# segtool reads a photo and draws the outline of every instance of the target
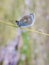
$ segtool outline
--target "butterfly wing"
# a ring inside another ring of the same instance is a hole
[[[32,14],[28,15],[26,15],[21,18],[20,21],[17,22],[17,25],[20,27],[27,27],[32,26],[32,25],[34,21],[33,22],[34,18],[34,15]]]

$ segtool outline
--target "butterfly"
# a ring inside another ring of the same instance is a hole
[[[29,27],[33,25],[35,21],[35,15],[31,13],[31,14],[26,15],[22,17],[18,22],[16,19],[16,22],[18,26],[23,28],[24,27]]]

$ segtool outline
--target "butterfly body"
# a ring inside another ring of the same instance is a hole
[[[34,23],[34,15],[32,14],[28,14],[30,15],[26,15],[21,18],[20,21],[16,21],[17,25],[20,27],[28,27],[33,25]]]

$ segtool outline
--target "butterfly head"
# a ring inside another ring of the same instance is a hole
[[[21,27],[20,23],[21,22],[16,20],[17,25],[20,27]]]

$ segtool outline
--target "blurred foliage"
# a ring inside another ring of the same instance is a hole
[[[28,13],[32,12],[30,13],[34,12],[35,13],[36,21],[34,26],[29,29],[31,30],[36,29],[37,31],[41,31],[47,33],[49,33],[49,0],[0,0],[0,22],[4,22],[16,25],[15,20],[19,20],[21,17],[22,16],[27,13]],[[38,34],[35,32],[23,32],[22,35],[24,43],[22,50],[21,51],[23,55],[24,53],[27,57],[27,60],[29,64],[28,63],[28,65],[32,64],[30,65],[49,65],[49,37],[47,37],[43,35]],[[6,45],[6,44],[9,39],[13,39],[15,36],[16,34],[17,36],[17,28],[16,27],[12,27],[2,23],[0,23],[0,45]],[[45,60],[43,60],[41,48],[44,48],[45,52],[46,52],[47,56]],[[22,63],[19,64],[21,65],[25,65],[23,61]],[[37,55],[35,52],[36,48],[37,50]],[[28,48],[24,49],[25,45],[27,47]],[[35,55],[37,57],[35,60]],[[38,63],[39,60],[39,64]]]

